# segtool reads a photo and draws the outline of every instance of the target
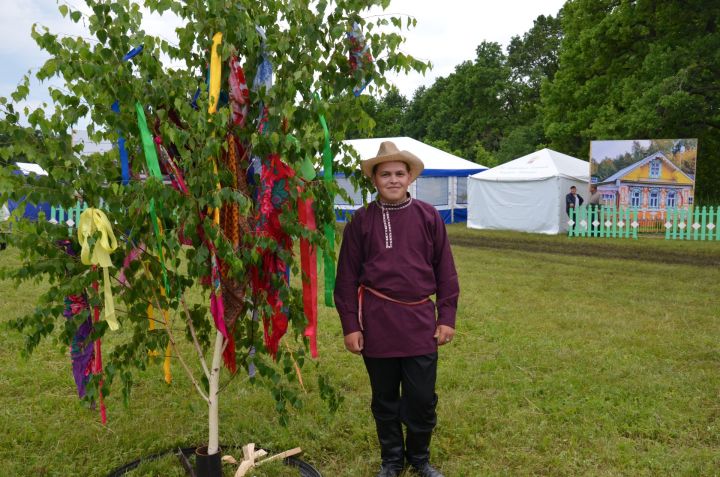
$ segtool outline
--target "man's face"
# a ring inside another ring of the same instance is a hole
[[[573,195],[576,195],[576,189],[575,187],[571,187],[570,189],[570,193]]]
[[[411,179],[407,166],[404,162],[398,161],[380,163],[376,168],[372,178],[372,181],[377,190],[381,201],[388,203],[397,203],[402,201],[406,198]]]

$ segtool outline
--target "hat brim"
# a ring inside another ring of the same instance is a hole
[[[361,162],[361,168],[363,172],[368,178],[372,178],[373,170],[376,165],[388,162],[405,162],[409,167],[409,173],[411,177],[411,182],[415,180],[424,170],[424,163],[416,156],[410,152],[404,150],[396,153],[385,155],[375,157]]]

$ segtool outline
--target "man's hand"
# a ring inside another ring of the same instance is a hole
[[[454,328],[446,325],[439,325],[436,329],[434,336],[437,340],[439,347],[448,343],[453,339],[455,332]]]
[[[357,331],[349,334],[344,337],[344,341],[346,349],[351,352],[355,354],[360,354],[364,346],[364,339],[363,335],[361,331]]]

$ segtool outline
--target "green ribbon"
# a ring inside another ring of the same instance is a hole
[[[159,164],[154,142],[148,127],[144,109],[140,102],[135,103],[138,121],[138,125],[140,132],[145,157],[148,168],[151,175],[161,180],[163,179]]]
[[[299,171],[300,177],[306,181],[310,181],[315,179],[316,174],[314,166],[312,161],[309,156],[305,156],[305,157],[300,167]]]
[[[306,181],[310,181],[315,180],[316,174],[313,162],[309,154],[306,154],[302,162],[298,171],[300,178]],[[292,134],[288,134],[287,139],[295,148],[297,152],[301,151],[300,143]]]
[[[144,109],[140,102],[136,102],[135,106],[137,114],[139,128],[146,162],[150,175],[162,181],[163,177],[160,168],[155,145],[148,127]],[[157,249],[162,269],[164,285],[167,297],[171,296],[167,272],[162,245],[162,236],[156,211],[154,198],[151,198],[149,205],[149,210],[154,231],[156,238]]]
[[[335,240],[335,230],[334,223],[324,223],[324,232],[329,248],[330,253],[323,253],[324,265],[325,291],[325,306],[334,307],[333,295],[335,286],[335,265],[333,260]],[[322,154],[323,158],[323,180],[326,185],[330,184],[334,181],[333,170],[333,159],[330,144],[330,137],[329,132],[325,118],[323,114],[319,114],[319,120],[323,129],[325,140]],[[320,98],[315,93],[315,100]],[[335,212],[333,207],[333,216]]]

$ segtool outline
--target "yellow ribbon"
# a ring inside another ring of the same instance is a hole
[[[216,32],[213,37],[213,43],[211,49],[210,74],[209,83],[209,92],[210,102],[208,112],[213,115],[216,112],[220,94],[221,78],[221,59],[217,49],[222,41],[222,32]]]
[[[172,346],[169,342],[165,351],[165,357],[163,365],[163,372],[165,381],[169,384],[172,382],[171,366]],[[147,310],[147,314],[149,322],[149,330],[156,330],[154,319],[154,308],[152,304],[148,304]],[[164,322],[166,327],[168,326],[168,310],[162,310]],[[153,357],[158,357],[160,353],[156,350],[149,350],[148,354]],[[165,296],[164,290],[161,287],[161,294]]]
[[[113,295],[110,284],[108,267],[112,266],[110,255],[117,247],[117,241],[108,218],[101,210],[94,208],[87,208],[80,216],[78,228],[78,239],[82,248],[81,253],[81,262],[86,265],[97,265],[103,268],[104,290],[105,305],[104,310],[104,318],[107,322],[111,330],[116,330],[120,327],[115,314]],[[97,231],[101,234],[92,249],[88,241]]]
[[[222,67],[222,62],[218,52],[218,48],[222,41],[222,32],[216,32],[213,37],[212,41],[210,66],[209,85],[209,92],[210,102],[208,110],[209,114],[213,114],[216,112],[220,94]],[[213,213],[213,221],[217,226],[220,221],[220,208],[210,209]],[[213,168],[216,178],[218,174],[217,161],[213,158]],[[217,189],[221,191],[221,186],[218,180]]]

